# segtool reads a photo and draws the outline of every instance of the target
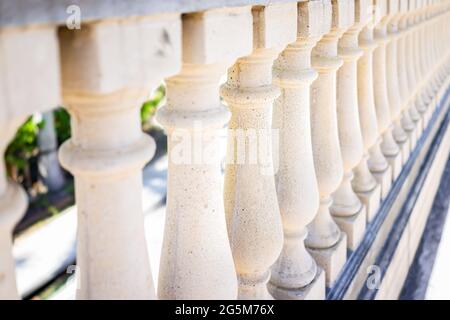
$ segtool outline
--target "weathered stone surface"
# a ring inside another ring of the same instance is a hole
[[[279,169],[276,175],[276,182],[278,201],[284,229],[284,244],[283,249],[277,261],[272,268],[272,275],[269,286],[270,293],[277,299],[323,299],[325,284],[324,272],[317,268],[315,261],[307,251],[304,244],[304,240],[307,234],[306,225],[311,222],[317,212],[319,204],[319,195],[313,159],[311,139],[310,112],[310,85],[317,77],[317,72],[311,67],[311,50],[327,29],[327,22],[324,18],[324,1],[307,1],[298,4],[297,41],[287,46],[274,63],[274,83],[280,87],[281,94],[274,104],[273,128],[279,131],[279,152],[275,157],[279,159]]]
[[[232,115],[229,125],[230,130],[242,130],[249,134],[258,135],[258,143],[249,139],[245,139],[243,152],[234,148],[240,144],[236,136],[230,136],[228,152],[231,163],[226,166],[224,191],[225,201],[225,211],[230,241],[239,282],[239,299],[272,299],[266,287],[270,277],[270,268],[278,258],[283,246],[283,232],[275,185],[274,173],[277,168],[271,153],[272,141],[271,123],[273,102],[280,94],[280,89],[273,84],[272,68],[274,60],[285,47],[296,40],[297,32],[297,3],[253,7],[253,51],[250,55],[240,58],[228,71],[228,80],[222,88],[221,92],[224,99],[229,105]],[[267,150],[267,160],[261,157],[261,150]],[[250,153],[257,148],[256,162],[251,161],[255,155]],[[244,161],[238,162],[244,155]]]
[[[75,189],[78,213],[77,275],[80,286],[77,291],[77,299],[151,299],[155,297],[145,239],[142,210],[142,167],[152,158],[155,148],[154,141],[142,132],[139,111],[142,101],[160,80],[163,75],[168,76],[178,71],[180,64],[181,21],[179,15],[169,15],[162,17],[148,17],[144,19],[129,19],[95,23],[79,30],[65,30],[60,33],[63,82],[64,102],[72,115],[72,136],[60,149],[60,161],[75,177]],[[151,41],[141,41],[140,36],[155,40]],[[157,54],[166,45],[167,50]]]
[[[158,111],[157,116],[158,120],[164,127],[168,135],[168,151],[169,157],[166,219],[158,285],[158,298],[163,299],[236,299],[238,294],[238,286],[235,268],[227,234],[221,176],[221,159],[216,157],[222,153],[217,148],[222,146],[219,142],[220,129],[228,122],[230,115],[227,109],[220,103],[219,84],[222,76],[238,57],[249,54],[252,50],[252,16],[250,7],[217,9],[183,16],[183,65],[180,73],[166,79],[167,87],[167,104]]]

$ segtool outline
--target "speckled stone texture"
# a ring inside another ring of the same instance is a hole
[[[259,155],[256,162],[251,161],[253,155],[249,153],[255,146],[251,147],[251,139],[246,139],[243,155],[231,147],[227,151],[233,162],[226,166],[224,191],[225,199],[225,211],[230,241],[239,281],[239,299],[273,299],[266,287],[270,277],[270,267],[275,263],[283,247],[283,231],[276,191],[274,175],[278,168],[273,161],[272,153],[269,153],[269,159],[265,164]],[[296,40],[297,12],[297,3],[269,5],[264,7],[252,7],[254,37],[252,54],[241,58],[228,70],[228,80],[223,86],[221,92],[224,99],[228,104],[232,114],[229,126],[230,130],[242,130],[247,133],[253,133],[261,137],[265,130],[271,133],[267,139],[260,139],[256,148],[263,148],[267,143],[272,146],[271,125],[273,102],[280,94],[280,89],[273,84],[272,67],[274,61],[287,45]],[[231,136],[229,142],[231,146],[237,146],[236,136]],[[237,163],[238,156],[245,155],[243,163]]]
[[[313,159],[311,139],[310,112],[310,85],[317,77],[317,72],[311,67],[311,52],[313,47],[329,27],[324,19],[324,8],[325,1],[310,1],[298,3],[297,41],[289,45],[280,55],[274,64],[274,83],[280,87],[281,95],[274,103],[273,128],[280,131],[279,163],[279,169],[276,175],[276,182],[278,201],[284,229],[284,240],[283,249],[277,261],[272,267],[272,274],[269,286],[270,293],[277,299],[323,299],[325,290],[325,279],[324,272],[317,268],[317,264],[305,248],[304,241],[307,234],[306,225],[312,221],[318,209],[319,203],[319,195]]]
[[[0,29],[0,89],[2,93],[0,97],[0,232],[0,300],[7,299],[18,299],[14,262],[12,254],[12,231],[25,212],[28,202],[28,198],[24,190],[18,185],[8,180],[3,155],[9,143],[18,128],[31,113],[42,111],[52,107],[56,107],[61,101],[60,92],[58,45],[55,26],[46,26],[39,28],[9,29]]]

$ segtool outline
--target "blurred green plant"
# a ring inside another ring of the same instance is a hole
[[[28,175],[28,166],[30,159],[38,153],[37,136],[39,129],[43,127],[45,121],[39,120],[35,116],[30,116],[18,130],[15,136],[9,145],[5,153],[5,160],[8,173],[11,177],[20,182],[24,179],[19,179],[19,177]]]
[[[59,146],[60,145],[65,141],[69,139],[71,135],[71,128],[70,115],[67,110],[62,107],[60,107],[54,110],[54,124],[58,141]]]
[[[162,84],[155,92],[151,98],[149,99],[151,100],[146,101],[141,108],[141,120],[142,128],[145,132],[151,129],[153,125],[152,120],[155,114],[158,107],[164,98],[165,96],[165,88]]]
[[[15,136],[7,148],[5,155],[5,161],[9,175],[15,180],[22,183],[30,174],[30,160],[39,154],[38,137],[39,130],[45,126],[45,121],[35,116],[30,116],[18,130]],[[142,128],[145,132],[153,128],[153,118],[159,105],[160,105],[165,96],[165,88],[162,84],[154,93],[152,97],[142,105],[140,112]],[[54,110],[54,123],[59,146],[71,137],[71,128],[70,115],[64,107],[59,107]]]

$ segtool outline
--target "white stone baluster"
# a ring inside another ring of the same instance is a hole
[[[414,122],[414,139],[411,143],[411,151],[415,148],[416,144],[422,133],[423,124],[422,123],[422,115],[419,109],[423,103],[421,93],[422,82],[424,75],[422,72],[419,59],[420,47],[419,39],[420,17],[422,2],[422,0],[410,0],[410,10],[409,31],[411,38],[411,55],[409,61],[410,67],[414,69],[414,73],[415,77],[414,82],[414,91],[410,101],[408,110],[412,121]]]
[[[443,12],[441,22],[442,30],[445,30],[441,35],[442,39],[439,43],[441,44],[441,53],[443,64],[442,73],[443,71],[443,85],[441,86],[441,90],[439,94],[440,96],[440,100],[443,100],[446,93],[450,84],[450,43],[449,45],[450,39],[450,30],[449,32],[450,26],[449,20],[450,14],[450,2],[447,1],[442,4],[443,8],[442,10]]]
[[[54,107],[60,103],[59,68],[58,46],[56,34],[56,29],[52,25],[40,28],[16,29],[8,29],[0,30],[0,168],[0,300],[19,298],[16,284],[15,263],[12,253],[12,231],[25,212],[28,201],[25,191],[16,183],[8,179],[4,161],[4,153],[17,128],[21,125],[28,115],[37,112],[41,112]]]
[[[446,85],[450,87],[450,75],[449,77],[450,71],[450,41],[446,41],[450,38],[450,2],[446,3],[445,8],[446,12],[444,18],[443,16],[442,24],[446,32],[444,32],[443,36],[444,42],[443,40],[444,51],[443,58],[446,64],[445,66],[446,72]],[[446,91],[446,89],[445,88],[444,95]]]
[[[428,106],[426,111],[424,115],[424,126],[428,126],[428,124],[436,107],[437,100],[436,97],[436,93],[438,89],[437,84],[436,75],[437,63],[433,48],[434,48],[434,36],[436,20],[435,14],[436,10],[436,2],[432,0],[429,4],[427,12],[427,20],[425,34],[426,43],[424,47],[424,56],[426,57],[428,74],[427,89],[429,97],[430,97]]]
[[[180,18],[178,14],[166,15],[114,20],[83,25],[81,30],[62,29],[60,34],[64,104],[72,114],[72,137],[60,149],[60,162],[75,176],[75,193],[78,213],[77,272],[80,286],[77,290],[77,299],[150,299],[155,297],[144,231],[144,218],[142,210],[142,167],[152,158],[155,148],[153,139],[141,131],[140,107],[152,88],[156,87],[163,77],[177,72],[180,66]]]
[[[435,71],[436,63],[433,53],[432,47],[433,43],[433,26],[435,21],[434,17],[435,5],[435,1],[431,0],[429,3],[426,14],[427,18],[427,22],[425,26],[425,30],[424,35],[426,43],[424,47],[424,56],[426,60],[427,67],[428,73],[427,90],[429,98],[428,105],[427,109],[424,115],[424,127],[428,126],[429,121],[435,109],[436,101],[435,97],[436,87]]]
[[[377,46],[374,36],[374,27],[377,22],[378,17],[378,13],[373,7],[369,9],[371,14],[371,21],[361,32],[359,38],[359,46],[363,49],[364,53],[362,57],[358,60],[358,101],[360,122],[364,144],[364,155],[361,162],[355,170],[355,177],[352,183],[354,189],[365,204],[367,209],[367,218],[369,222],[377,211],[380,200],[385,198],[389,191],[392,183],[392,170],[381,150],[380,145],[382,141],[382,132],[379,128],[383,127],[383,123],[378,123],[377,115],[375,104],[373,78],[373,53]],[[372,174],[376,181],[370,176]]]
[[[295,41],[297,32],[297,10],[296,3],[253,6],[253,53],[238,60],[228,71],[228,80],[221,90],[223,98],[229,105],[232,115],[229,125],[231,131],[244,133],[245,141],[239,141],[239,135],[230,135],[228,155],[232,163],[227,165],[225,175],[225,207],[229,236],[239,283],[239,299],[266,299],[271,298],[266,285],[270,277],[270,268],[280,254],[283,243],[283,233],[274,180],[274,172],[277,168],[272,162],[271,143],[272,108],[273,102],[280,95],[280,90],[272,84],[272,68],[273,62],[286,45]],[[239,161],[243,157],[243,164]],[[258,138],[252,140],[251,136]]]
[[[441,21],[443,33],[442,36],[443,41],[440,42],[442,47],[442,59],[444,62],[444,66],[443,70],[445,79],[444,81],[444,85],[441,92],[441,99],[443,99],[450,85],[450,1],[443,2],[443,9],[444,13]],[[448,97],[447,100],[448,102]]]
[[[420,116],[419,125],[417,129],[417,139],[419,139],[424,129],[424,115],[426,111],[429,101],[429,97],[426,90],[427,78],[427,71],[423,55],[424,48],[422,47],[425,45],[424,36],[424,32],[426,21],[426,16],[425,18],[427,0],[418,0],[417,24],[414,31],[416,39],[415,58],[415,64],[417,68],[418,72],[418,90],[416,100],[415,102],[416,108]]]
[[[13,299],[19,299],[19,295],[17,290],[15,272],[15,262],[12,254],[13,246],[12,232],[15,226],[23,216],[27,207],[28,202],[27,195],[20,185],[14,182],[8,180],[4,159],[4,153],[9,141],[14,135],[14,131],[18,126],[11,126],[12,119],[4,118],[9,123],[0,122],[1,127],[0,134],[0,226],[0,300]],[[3,104],[1,104],[0,112],[3,112]],[[18,92],[13,93],[18,95]]]
[[[402,105],[399,90],[398,61],[397,43],[399,38],[398,29],[398,23],[400,16],[400,0],[388,0],[387,4],[387,15],[384,17],[387,24],[387,30],[388,40],[386,48],[386,82],[389,106],[393,128],[393,136],[401,151],[402,155],[402,165],[406,162],[409,157],[410,151],[410,146],[409,142],[410,138],[403,128],[401,121],[401,109]],[[409,122],[412,121],[408,118]]]
[[[432,58],[430,53],[431,37],[432,32],[431,28],[432,22],[432,1],[428,1],[425,11],[424,16],[426,21],[423,28],[423,38],[422,53],[425,64],[426,75],[426,79],[424,91],[426,99],[425,98],[426,109],[423,114],[424,130],[428,125],[428,123],[431,117],[434,101],[433,85],[434,81],[433,74],[434,76]]]
[[[440,51],[440,42],[442,38],[436,34],[437,32],[442,33],[438,31],[442,25],[441,21],[442,17],[441,7],[442,3],[442,0],[438,0],[435,6],[435,10],[434,29],[432,33],[432,44],[431,48],[433,53],[431,54],[434,56],[433,60],[435,64],[435,78],[434,101],[435,101],[434,106],[434,110],[438,107],[440,103],[440,93],[442,86],[443,78],[442,80],[443,69],[442,71],[443,63],[443,58]]]
[[[445,19],[449,16],[446,10],[446,5],[444,1],[439,1],[437,5],[437,11],[436,28],[434,32],[435,42],[435,46],[437,69],[437,74],[438,88],[436,94],[436,106],[441,105],[443,96],[447,89],[448,85],[448,52],[445,47],[449,41],[445,31],[449,28],[445,24]]]
[[[448,43],[448,37],[447,39],[444,37],[445,33],[444,20],[446,16],[444,13],[445,11],[445,5],[443,0],[438,3],[438,9],[437,9],[439,17],[437,21],[437,26],[436,30],[443,30],[440,32],[436,32],[436,48],[438,71],[438,82],[439,88],[436,94],[436,100],[438,105],[442,104],[442,99],[443,95],[447,88],[446,77],[447,79],[447,57],[444,45]]]
[[[417,137],[417,128],[422,125],[419,122],[420,116],[415,106],[415,102],[417,86],[417,79],[418,75],[416,72],[416,68],[414,58],[415,53],[414,38],[414,20],[415,0],[401,2],[405,6],[409,5],[406,10],[407,12],[407,26],[408,30],[405,37],[405,55],[397,57],[405,62],[404,67],[406,75],[408,87],[407,94],[407,100],[404,106],[404,110],[402,122],[405,131],[410,132],[410,147],[412,151],[415,147],[418,136]]]
[[[401,125],[408,137],[409,151],[411,151],[415,145],[416,136],[415,133],[415,124],[412,119],[409,110],[409,104],[412,97],[412,89],[408,86],[412,85],[410,66],[409,67],[410,61],[409,60],[412,56],[412,52],[410,52],[409,44],[410,38],[410,14],[411,14],[408,0],[404,1],[400,1],[399,6],[398,32],[397,49],[397,56],[395,62],[397,66],[397,70],[399,79],[399,84],[398,89],[401,100]]]
[[[429,42],[429,16],[430,4],[428,0],[424,0],[425,4],[422,8],[422,12],[421,16],[422,22],[420,28],[420,54],[421,66],[423,77],[422,75],[421,95],[423,103],[418,106],[418,109],[422,116],[422,128],[423,130],[427,127],[428,121],[427,117],[431,108],[431,104],[433,97],[431,92],[430,81],[431,72],[429,62],[428,48]]]
[[[438,46],[441,39],[438,35],[442,32],[439,27],[441,26],[440,22],[442,17],[440,14],[440,0],[432,1],[431,13],[430,30],[428,35],[430,40],[429,48],[427,53],[429,56],[431,61],[432,71],[431,90],[433,98],[432,106],[429,110],[428,116],[428,120],[431,118],[439,103],[439,99],[438,94],[441,86],[440,85],[441,80],[440,79],[442,68],[442,57],[439,55]]]
[[[366,223],[366,208],[352,188],[353,171],[360,162],[363,156],[364,148],[359,118],[358,104],[357,71],[357,62],[364,52],[358,46],[358,34],[368,21],[367,15],[368,0],[352,1],[348,12],[352,25],[341,37],[338,44],[338,54],[343,60],[343,64],[337,73],[337,116],[340,147],[344,166],[344,176],[339,188],[333,193],[333,203],[331,207],[331,212],[340,229],[347,234],[347,247],[351,250],[355,250],[363,236]]]
[[[181,72],[167,80],[167,103],[158,113],[158,119],[164,126],[168,134],[168,151],[169,155],[167,204],[165,230],[158,287],[158,296],[162,299],[236,299],[238,292],[236,273],[227,234],[222,188],[220,149],[220,129],[229,121],[230,113],[220,102],[219,89],[220,79],[239,56],[249,54],[252,49],[252,18],[250,6],[236,8],[215,9],[183,16],[183,66]]]
[[[346,260],[347,237],[340,229],[330,214],[331,198],[333,192],[339,187],[343,177],[343,163],[340,149],[337,119],[336,94],[336,78],[337,70],[342,66],[343,62],[338,56],[338,40],[352,23],[351,17],[353,8],[351,1],[343,0],[334,1],[326,3],[327,19],[331,19],[331,30],[318,43],[313,50],[312,55],[313,66],[318,72],[318,77],[311,86],[311,127],[314,162],[318,184],[320,197],[319,209],[313,221],[308,227],[309,232],[306,241],[307,247],[319,266],[325,270],[326,276],[326,283],[329,287],[333,284]]]
[[[279,170],[276,177],[278,199],[284,230],[284,245],[280,256],[272,269],[272,274],[269,286],[270,293],[277,299],[325,299],[325,274],[322,269],[318,268],[314,260],[306,249],[304,243],[307,233],[307,226],[313,219],[318,209],[319,203],[319,196],[312,151],[310,117],[310,85],[317,77],[317,73],[311,66],[311,50],[324,33],[328,32],[329,26],[324,20],[324,0],[302,2],[298,3],[297,41],[289,45],[281,54],[274,64],[274,81],[281,89],[281,96],[275,101],[273,128],[279,131],[280,140],[279,155]]]
[[[389,105],[389,101],[387,91],[386,66],[386,45],[388,41],[387,32],[387,24],[388,20],[387,9],[387,0],[375,0],[375,4],[380,18],[376,26],[374,35],[378,45],[374,52],[373,59],[373,76],[375,105],[379,128],[382,133],[382,138],[381,149],[383,154],[386,158],[392,169],[392,180],[396,179],[400,173],[402,166],[402,156],[399,147],[392,136],[393,127],[391,123],[391,113]]]

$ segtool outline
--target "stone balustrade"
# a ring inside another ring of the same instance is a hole
[[[352,262],[363,247],[367,255],[379,256],[380,245],[367,245],[375,224],[387,223],[394,229],[393,220],[379,214],[394,206],[399,213],[407,198],[396,195],[403,181],[414,181],[418,173],[407,168],[420,163],[434,141],[441,141],[442,157],[448,158],[449,133],[435,140],[448,117],[450,78],[450,0],[348,0],[270,1],[250,0],[178,1],[78,1],[75,7],[68,1],[28,1],[29,5],[0,0],[0,149],[3,154],[15,131],[27,116],[63,105],[71,114],[72,136],[59,150],[60,164],[74,175],[78,219],[77,248],[77,299],[326,299],[326,288],[363,288],[368,270]],[[157,120],[167,132],[168,148],[167,201],[163,244],[157,286],[152,280],[143,221],[142,200],[142,168],[154,156],[155,142],[140,130],[139,106],[162,81],[166,84],[167,103],[157,111]],[[0,299],[18,299],[12,250],[12,230],[26,210],[28,199],[21,187],[8,179],[2,156],[0,166]],[[221,150],[220,135],[227,126],[227,150]],[[391,287],[385,297],[396,297],[400,289]],[[345,277],[347,268],[354,268],[352,279]],[[421,221],[426,221],[427,212],[423,209]],[[412,257],[418,246],[408,248]],[[221,171],[225,153],[225,175]]]

